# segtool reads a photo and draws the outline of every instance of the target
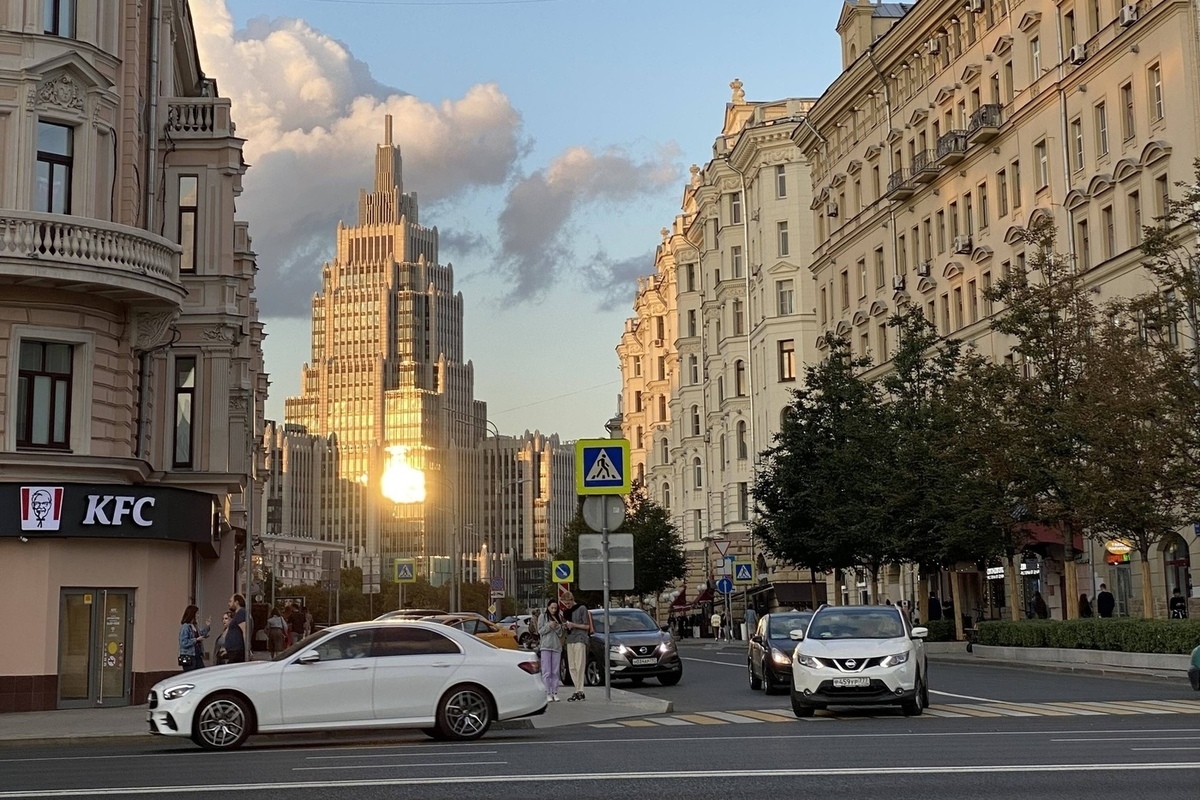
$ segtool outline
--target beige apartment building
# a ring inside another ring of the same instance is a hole
[[[89,2],[28,0],[0,7],[0,601],[12,610],[5,630],[11,645],[0,660],[0,712],[137,704],[156,680],[178,672],[176,634],[184,607],[193,602],[217,621],[237,583],[241,546],[255,497],[251,461],[268,385],[262,362],[263,329],[253,295],[255,262],[246,225],[234,218],[245,165],[229,107],[199,63],[193,26],[185,0]]]
[[[1051,218],[1058,228],[1058,247],[1085,273],[1101,301],[1151,289],[1139,264],[1142,227],[1154,222],[1178,181],[1191,181],[1198,147],[1200,92],[1196,3],[1179,0],[925,0],[903,3],[846,2],[839,23],[844,71],[809,111],[810,126],[797,127],[793,138],[811,166],[815,244],[811,267],[817,286],[815,337],[835,330],[884,369],[895,346],[885,322],[900,306],[916,304],[943,334],[968,340],[995,359],[1010,358],[1008,345],[988,330],[995,309],[982,293],[1027,257],[1017,233],[1039,218]],[[1101,581],[1114,590],[1123,613],[1140,614],[1139,569],[1094,543],[1082,544],[1088,561],[1077,566],[1080,590],[1092,596]],[[1042,590],[1055,618],[1063,618],[1065,580],[1062,542],[1055,532],[1039,533],[1021,570],[1023,603],[1034,590]],[[1191,530],[1162,543],[1152,562],[1158,615],[1175,587],[1192,596],[1200,545]],[[1002,574],[994,569],[981,576],[971,571],[962,608],[998,617],[1006,606]],[[887,592],[893,600],[912,596],[912,579],[893,571]],[[848,578],[832,590],[856,597]]]
[[[777,431],[803,366],[815,354],[815,283],[807,265],[814,246],[809,212],[811,185],[807,165],[792,139],[813,101],[795,98],[769,102],[747,101],[741,81],[734,80],[721,134],[715,140],[712,159],[702,168],[694,165],[682,196],[681,211],[657,248],[654,275],[639,279],[633,310],[617,349],[623,376],[623,434],[630,439],[633,477],[645,484],[650,498],[667,509],[683,534],[688,554],[688,576],[677,606],[704,604],[712,600],[714,580],[725,571],[719,549],[728,542],[726,556],[756,564],[755,583],[737,588],[736,604],[740,609],[749,600],[765,607],[809,601],[809,586],[768,562],[749,535],[754,467]]]

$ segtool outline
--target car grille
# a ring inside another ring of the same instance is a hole
[[[657,645],[640,645],[636,646],[629,647],[633,654],[639,657],[645,657],[653,655],[657,649]]]
[[[148,701],[149,709],[153,710],[157,708],[158,704],[158,700],[156,692],[152,691],[149,692]]]
[[[882,661],[884,657],[871,657],[869,658],[818,658],[817,660],[822,666],[836,669],[843,672],[859,672],[874,666],[878,666]]]

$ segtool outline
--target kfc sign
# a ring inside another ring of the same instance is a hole
[[[127,514],[135,525],[148,528],[154,523],[145,516],[145,508],[155,506],[155,497],[142,497],[103,495],[92,494],[88,496],[87,513],[81,524],[86,525],[112,525],[117,526],[122,525]]]
[[[21,531],[59,531],[63,505],[63,487],[32,486],[20,488]]]

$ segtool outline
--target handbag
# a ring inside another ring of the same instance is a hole
[[[192,666],[194,662],[195,656],[194,654],[180,654],[178,657],[178,665],[182,668],[187,668]]]

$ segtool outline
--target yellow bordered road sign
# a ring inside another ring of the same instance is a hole
[[[575,464],[577,495],[628,494],[631,487],[630,444],[627,439],[585,439],[576,441]]]
[[[567,584],[574,582],[575,576],[574,562],[569,560],[552,561],[552,579],[554,583]]]

